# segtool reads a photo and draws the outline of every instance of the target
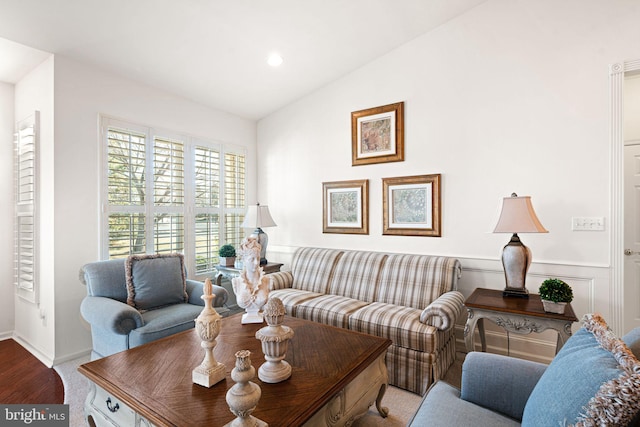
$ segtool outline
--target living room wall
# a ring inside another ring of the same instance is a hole
[[[89,327],[81,319],[79,308],[80,302],[87,292],[78,279],[78,270],[86,263],[99,260],[99,215],[100,211],[99,186],[101,166],[99,162],[99,115],[103,114],[145,125],[154,126],[185,133],[226,144],[234,144],[247,147],[247,179],[250,197],[254,196],[256,163],[255,156],[256,134],[255,122],[220,111],[211,109],[160,90],[124,79],[104,71],[72,61],[62,56],[56,56],[55,81],[55,111],[56,115],[55,140],[55,238],[56,328],[56,359],[66,358],[90,348]]]
[[[521,235],[522,240],[532,249],[534,262],[527,287],[535,293],[541,281],[552,274],[569,280],[577,294],[574,306],[579,317],[587,311],[598,311],[606,315],[619,308],[611,301],[608,287],[609,249],[610,176],[608,123],[608,68],[611,63],[640,57],[639,36],[640,3],[630,1],[491,0],[258,122],[258,192],[262,203],[268,204],[278,227],[268,229],[272,258],[287,259],[299,245],[455,256],[461,258],[464,270],[460,288],[467,295],[477,286],[500,289],[505,286],[498,254],[510,236],[491,233],[501,198],[514,193],[531,196],[536,212],[549,233]],[[382,236],[382,178],[407,176],[442,173],[442,237]],[[405,162],[352,166],[350,112],[401,101],[405,102]],[[322,182],[370,179],[370,235],[322,234]],[[605,217],[605,230],[589,232],[571,230],[572,216]]]
[[[14,337],[44,363],[50,366],[55,352],[55,295],[56,287],[54,281],[54,201],[54,84],[53,80],[54,60],[52,55],[28,73],[15,85],[15,118],[17,122],[33,115],[36,110],[40,112],[38,167],[36,173],[38,177],[37,204],[36,208],[39,220],[36,257],[39,270],[36,277],[39,296],[39,305],[16,296],[13,298],[15,310]],[[3,243],[13,246],[13,239]]]
[[[13,242],[12,227],[14,214],[13,201],[13,149],[14,117],[14,84],[0,82],[0,224],[6,224],[7,226],[0,227],[0,242]],[[14,328],[14,294],[15,290],[13,284],[13,246],[0,244],[0,295],[0,339],[9,338]]]

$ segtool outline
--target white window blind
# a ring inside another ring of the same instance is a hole
[[[35,303],[38,303],[38,227],[39,223],[37,214],[38,178],[39,112],[35,111],[34,115],[18,123],[14,141],[14,169],[15,203],[14,246],[14,279],[18,295],[23,298]]]
[[[238,249],[243,237],[243,233],[240,226],[243,222],[246,209],[245,200],[245,155],[234,153],[226,153],[224,159],[224,189],[225,211],[224,220],[226,241],[223,243],[228,243],[233,245]]]
[[[133,254],[144,254],[146,250],[146,212],[145,208],[146,198],[145,170],[146,164],[146,135],[138,131],[126,129],[109,128],[106,133],[107,139],[107,192],[109,211],[108,218],[108,250],[109,258],[121,258]]]
[[[105,195],[104,258],[117,258],[136,253],[184,253],[190,274],[201,275],[213,271],[218,262],[218,249],[222,242],[239,245],[243,232],[239,226],[243,220],[245,205],[245,154],[243,149],[225,150],[224,146],[182,135],[103,118],[103,134],[105,138],[106,170]]]
[[[194,221],[195,237],[196,274],[198,274],[213,270],[218,262],[217,251],[219,247],[220,225],[220,190],[221,176],[220,151],[206,146],[197,145],[194,150],[195,158],[195,217]]]

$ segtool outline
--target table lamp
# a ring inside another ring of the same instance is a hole
[[[249,206],[242,224],[241,225],[242,228],[253,228],[254,230],[250,236],[256,238],[261,247],[260,258],[260,264],[263,265],[267,264],[266,254],[266,250],[268,242],[268,236],[262,229],[262,227],[270,227],[277,226],[270,214],[268,207],[267,205],[262,206],[258,203],[254,205]]]
[[[522,243],[517,233],[548,233],[537,217],[532,205],[530,196],[518,197],[516,193],[512,193],[511,197],[504,197],[498,222],[493,233],[513,233],[510,241],[504,247],[502,253],[502,261],[505,273],[506,285],[502,296],[515,296],[528,298],[528,292],[525,286],[526,275],[532,258],[530,249]]]

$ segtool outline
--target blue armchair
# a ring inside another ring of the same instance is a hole
[[[181,254],[171,256],[155,255],[95,262],[84,265],[80,271],[80,280],[87,288],[87,295],[83,300],[80,307],[82,316],[91,326],[93,346],[91,356],[93,360],[138,346],[195,327],[195,319],[202,310],[205,302],[200,298],[203,294],[203,283],[187,279]],[[213,304],[219,314],[224,315],[229,311],[222,306],[227,302],[227,290],[219,286],[213,285]]]
[[[637,359],[640,349],[640,328],[636,328],[621,339],[615,337],[599,315],[587,315],[582,328],[567,341],[550,365],[494,354],[478,352],[468,353],[463,364],[461,390],[443,381],[438,381],[430,387],[408,427],[436,426],[531,426],[540,427],[566,425],[619,425],[638,426],[640,421],[640,363]]]

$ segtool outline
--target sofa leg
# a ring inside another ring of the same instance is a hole
[[[382,384],[378,393],[378,395],[376,401],[376,407],[381,417],[385,418],[388,416],[389,412],[388,408],[382,406],[382,399],[387,389],[387,384]]]

